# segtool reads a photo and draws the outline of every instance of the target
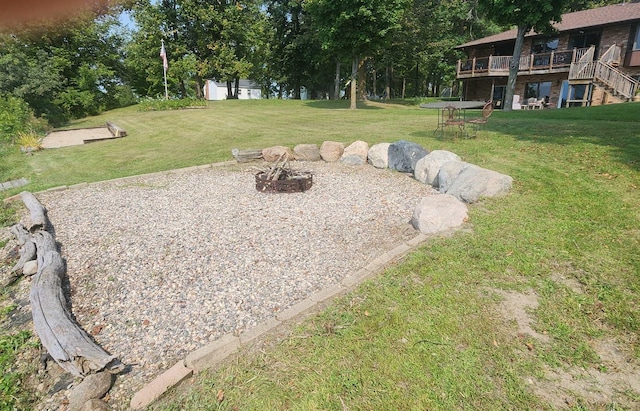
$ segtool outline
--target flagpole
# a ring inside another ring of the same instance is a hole
[[[167,79],[167,68],[166,59],[166,55],[165,53],[165,57],[163,59],[163,66],[164,80],[165,96],[165,100],[168,100],[168,96]],[[166,52],[164,46],[164,40],[161,40],[162,46],[161,50],[166,53]]]

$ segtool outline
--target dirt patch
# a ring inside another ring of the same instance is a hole
[[[49,134],[43,139],[42,146],[45,148],[57,148],[61,147],[86,144],[84,143],[114,138],[108,128],[104,127],[99,127],[97,128],[89,128],[69,130],[55,131]]]
[[[598,369],[571,367],[564,369],[545,368],[545,378],[540,380],[531,377],[526,379],[535,394],[552,406],[559,409],[576,406],[586,406],[590,409],[613,409],[612,406],[620,406],[624,409],[637,409],[640,404],[636,401],[640,396],[640,369],[630,354],[630,350],[625,349],[625,345],[611,338],[605,337],[591,342],[592,347],[601,360]],[[499,310],[505,319],[516,323],[516,332],[518,336],[527,335],[537,340],[540,345],[551,342],[550,336],[538,333],[531,328],[533,311],[539,306],[537,294],[532,290],[522,293],[493,289],[491,292],[502,297]],[[582,288],[576,280],[571,281],[559,274],[554,280],[567,286],[578,293]]]

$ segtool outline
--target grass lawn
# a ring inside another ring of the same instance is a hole
[[[311,102],[262,100],[214,102],[204,110],[140,112],[133,106],[73,123],[76,127],[95,126],[112,119],[130,134],[123,139],[45,151],[26,156],[7,149],[1,154],[0,181],[23,177],[30,179],[29,191],[232,159],[230,149],[342,141],[392,142],[402,139],[418,142],[428,150],[445,149],[457,153],[466,161],[513,176],[514,186],[510,195],[470,205],[469,229],[446,238],[435,238],[400,262],[292,330],[283,340],[274,340],[265,349],[243,353],[218,371],[201,374],[154,407],[165,410],[201,409],[246,410],[453,410],[552,409],[599,410],[640,409],[640,340],[640,103],[589,108],[495,113],[477,139],[452,141],[433,138],[437,113],[405,104],[372,105],[357,111],[346,110],[348,102]],[[519,312],[530,321],[531,332],[523,332]]]

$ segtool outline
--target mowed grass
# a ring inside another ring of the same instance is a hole
[[[547,371],[581,370],[615,375],[616,367],[598,353],[597,342],[610,341],[633,364],[639,364],[640,344],[640,103],[578,109],[495,113],[477,140],[434,139],[435,112],[404,105],[377,105],[358,111],[345,110],[346,102],[232,101],[211,104],[207,110],[141,113],[130,107],[77,123],[93,126],[110,119],[127,129],[131,136],[118,140],[36,153],[32,156],[7,155],[13,174],[33,180],[29,190],[232,159],[230,149],[342,141],[392,142],[402,139],[418,142],[429,150],[444,149],[460,154],[463,160],[513,176],[515,185],[509,195],[471,205],[468,229],[446,238],[434,238],[400,262],[283,335],[273,337],[262,349],[245,351],[220,369],[199,375],[152,408],[166,410],[416,410],[589,409],[638,409],[640,396],[623,383],[614,384],[614,395],[595,400],[569,389],[560,396],[561,405],[533,389],[551,379]],[[533,330],[550,338],[547,342],[517,332],[517,324],[502,314],[497,289],[538,295],[539,307],[527,309]]]

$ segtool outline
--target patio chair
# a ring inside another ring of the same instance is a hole
[[[477,135],[479,129],[487,123],[489,118],[493,112],[493,101],[489,101],[482,107],[482,117],[474,118],[467,121],[467,123],[471,125],[473,129],[473,134],[466,136],[471,137],[475,138]]]
[[[443,137],[444,135],[444,128],[449,127],[453,127],[457,126],[459,131],[462,133],[464,133],[465,120],[461,118],[460,109],[452,105],[448,105],[443,108],[443,112],[442,114],[444,119],[443,126]]]
[[[541,98],[539,99],[535,97],[532,97],[527,100],[527,108],[530,109],[543,109],[545,104],[545,98]]]

